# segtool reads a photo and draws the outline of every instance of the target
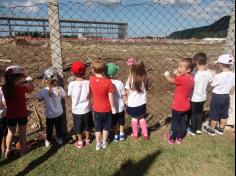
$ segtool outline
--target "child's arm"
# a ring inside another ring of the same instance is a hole
[[[109,101],[111,106],[112,114],[116,114],[117,113],[115,108],[114,99],[113,93],[110,93],[109,91],[108,95]]]
[[[38,93],[36,97],[36,99],[40,102],[44,100],[43,91],[43,89],[41,89]]]
[[[28,88],[28,89],[27,93],[31,93],[34,89],[34,87],[35,87],[33,83],[33,79],[29,76],[26,78],[26,80],[28,83],[26,87]]]
[[[168,71],[167,70],[164,74],[164,75],[169,83],[175,84],[176,83],[175,78],[174,78],[170,76],[170,72]]]
[[[235,87],[232,87],[230,91],[230,95],[233,95],[235,91]]]

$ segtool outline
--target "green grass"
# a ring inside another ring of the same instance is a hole
[[[19,158],[16,157],[11,160],[0,160],[0,175],[79,175],[99,176],[108,175],[140,176],[144,175],[167,176],[218,176],[231,176],[235,175],[234,167],[235,168],[234,160],[235,162],[235,138],[234,134],[228,132],[223,136],[208,137],[204,134],[200,136],[190,137],[192,136],[187,136],[181,146],[176,144],[172,146],[168,145],[163,136],[165,130],[159,130],[152,133],[150,140],[146,142],[140,137],[136,142],[129,137],[126,141],[118,143],[111,143],[106,150],[95,151],[95,141],[90,146],[79,150],[72,144],[68,143],[61,147],[53,146],[50,148],[43,147],[43,143],[39,144],[36,148],[26,155]]]

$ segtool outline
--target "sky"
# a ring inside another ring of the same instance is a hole
[[[62,18],[73,19],[107,21],[120,22],[128,22],[128,33],[130,37],[139,36],[166,36],[175,31],[196,27],[208,25],[214,22],[224,16],[231,14],[232,4],[233,0],[69,0],[59,0],[60,12],[60,17]],[[9,16],[32,17],[47,18],[47,11],[46,0],[0,0],[0,16]]]

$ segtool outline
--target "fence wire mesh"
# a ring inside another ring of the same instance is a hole
[[[172,97],[174,87],[168,84],[163,75],[164,71],[169,70],[173,70],[177,67],[177,63],[180,58],[187,57],[192,57],[198,52],[204,52],[208,55],[210,68],[214,67],[214,62],[218,56],[226,51],[234,55],[234,40],[235,28],[232,27],[235,23],[235,17],[231,20],[231,28],[229,29],[230,16],[236,12],[233,11],[235,2],[231,0],[227,0],[223,1],[219,0],[211,1],[206,0],[198,1],[166,1],[154,0],[150,2],[132,3],[106,3],[90,1],[53,4],[48,3],[29,6],[20,6],[10,7],[6,5],[0,7],[0,54],[1,84],[3,84],[3,77],[5,68],[11,64],[18,64],[22,66],[28,74],[35,78],[34,82],[36,86],[34,93],[30,95],[28,104],[31,111],[32,120],[30,124],[32,131],[38,130],[37,123],[39,115],[44,120],[44,106],[36,101],[35,97],[39,89],[42,88],[42,71],[52,65],[57,68],[61,76],[66,90],[68,85],[68,80],[71,80],[70,66],[73,61],[80,60],[88,64],[94,59],[100,58],[107,62],[115,62],[120,68],[117,78],[125,82],[128,75],[128,67],[126,64],[127,59],[131,57],[139,60],[143,60],[153,84],[150,92],[148,95],[148,120],[150,129],[156,129],[158,123],[163,122],[169,115],[171,111]],[[71,113],[71,100],[66,98],[66,109],[67,125],[69,128],[73,127]],[[90,70],[88,69],[86,78],[89,78]],[[210,107],[206,102],[206,110]],[[227,35],[228,31],[232,35]],[[208,99],[210,99],[210,89]]]

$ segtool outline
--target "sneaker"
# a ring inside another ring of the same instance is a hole
[[[188,134],[192,135],[190,136],[195,136],[197,134],[191,129],[193,128],[188,128],[187,130]]]
[[[91,143],[90,139],[86,139],[85,141],[86,145],[87,146],[91,144]]]
[[[176,141],[177,144],[182,144],[183,143],[183,139],[181,138],[177,138]]]
[[[224,129],[220,127],[216,127],[215,130],[216,133],[222,135],[224,134]]]
[[[61,138],[57,138],[56,136],[56,140],[57,144],[62,145],[63,143],[62,139]]]
[[[114,140],[114,142],[119,142],[119,140],[120,140],[118,135],[115,135]]]
[[[96,151],[97,151],[101,150],[102,146],[101,147],[101,143],[97,143],[99,144],[96,144]]]
[[[203,129],[203,131],[211,136],[215,136],[215,130],[214,130],[209,127],[205,126]]]
[[[166,133],[166,138],[169,144],[172,145],[173,145],[175,141],[172,139],[170,139],[170,134],[168,133]]]
[[[126,137],[125,139],[125,135],[120,135],[119,141],[120,140],[121,141],[125,141]]]
[[[196,133],[198,135],[202,134],[202,131],[201,130],[197,130]]]
[[[132,132],[131,137],[135,140],[139,139],[138,138],[138,136],[135,136]]]
[[[101,147],[104,149],[106,149],[108,145],[108,142],[104,141],[103,142]]]
[[[81,149],[83,146],[83,142],[76,142],[75,145],[78,149]]]
[[[149,136],[143,136],[144,140],[149,140]]]
[[[49,147],[50,145],[50,141],[46,140],[45,141],[45,147]]]

